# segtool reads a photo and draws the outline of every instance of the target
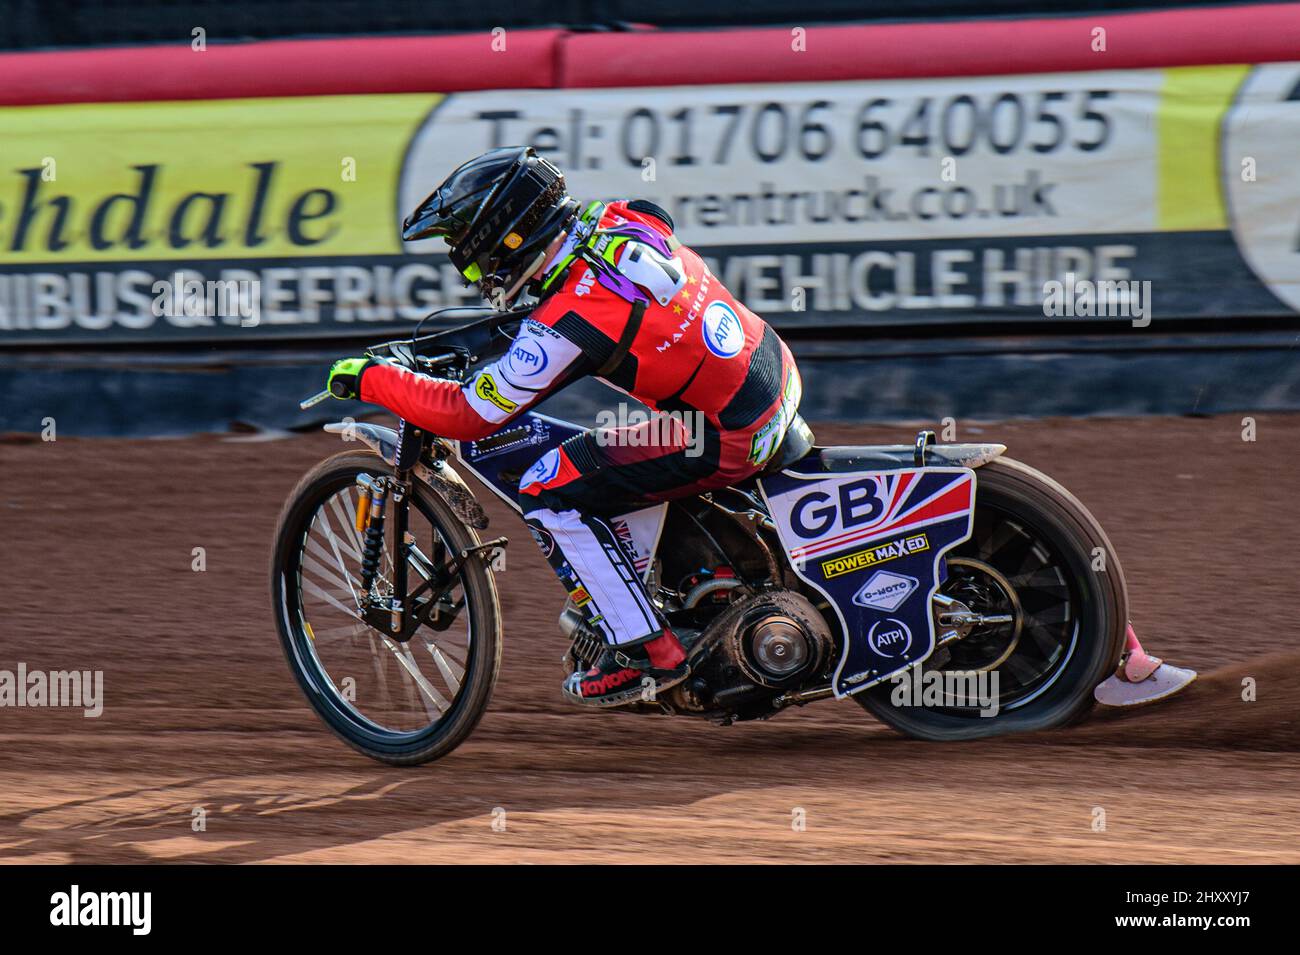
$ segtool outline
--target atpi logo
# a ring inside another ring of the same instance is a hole
[[[853,603],[861,606],[888,611],[895,611],[919,585],[919,581],[913,577],[882,570],[874,573],[853,598]]]
[[[506,359],[506,370],[511,378],[516,380],[534,377],[544,371],[549,363],[549,359],[542,343],[535,338],[520,336],[512,345]]]
[[[723,302],[715,300],[706,307],[703,318],[702,331],[706,345],[711,353],[721,358],[729,359],[738,355],[745,345],[745,336],[742,324],[738,316],[732,308]]]
[[[535,483],[545,484],[556,477],[560,468],[561,461],[558,449],[552,449],[537,460],[526,472],[520,485],[521,490]]]
[[[903,621],[893,618],[887,618],[874,623],[868,634],[868,644],[877,655],[889,658],[905,657],[910,650],[912,643],[912,635],[909,628]]]

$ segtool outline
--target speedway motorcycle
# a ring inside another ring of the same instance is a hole
[[[1084,717],[1093,704],[1093,688],[1114,671],[1124,647],[1128,595],[1119,561],[1099,523],[1064,487],[1006,455],[1002,444],[941,444],[926,430],[910,445],[821,447],[797,419],[770,465],[740,485],[640,509],[611,520],[653,599],[676,632],[701,635],[688,647],[693,669],[688,680],[656,696],[652,687],[621,710],[705,718],[720,724],[771,717],[822,700],[851,700],[903,734],[929,740],[958,740],[1061,726]],[[272,564],[273,604],[284,655],[309,702],[324,722],[356,750],[388,764],[413,765],[446,755],[469,736],[488,704],[501,661],[503,636],[497,577],[507,537],[483,538],[489,522],[462,470],[515,509],[520,476],[546,451],[583,429],[543,414],[528,412],[485,439],[457,443],[401,421],[396,429],[352,420],[325,426],[362,446],[321,461],[295,487],[280,514]],[[374,345],[370,352],[460,382],[508,347],[525,312],[496,313],[453,330]],[[560,615],[560,628],[571,639],[565,666],[586,668],[599,652],[571,596]],[[924,671],[934,692],[900,706],[898,688]],[[984,678],[992,693],[978,700],[961,691],[962,681],[942,678]],[[302,403],[305,409],[329,396],[324,392]]]

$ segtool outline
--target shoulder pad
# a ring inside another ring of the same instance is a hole
[[[648,200],[640,199],[630,200],[626,205],[629,210],[651,216],[658,219],[666,225],[670,231],[674,231],[675,227],[670,215],[660,206]]]

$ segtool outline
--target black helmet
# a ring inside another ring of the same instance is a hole
[[[567,195],[563,173],[531,147],[499,147],[460,165],[403,223],[402,237],[406,242],[442,235],[450,247],[450,260],[467,279],[478,284],[485,297],[499,308],[508,306],[523,287],[527,278],[541,265],[545,250],[577,211],[577,203]]]

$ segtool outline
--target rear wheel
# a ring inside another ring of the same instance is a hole
[[[305,476],[291,494],[281,514],[272,565],[272,590],[282,648],[296,679],[319,718],[352,747],[377,760],[398,765],[418,764],[443,756],[465,740],[486,709],[500,663],[500,615],[493,576],[480,559],[465,560],[430,621],[402,643],[360,621],[362,540],[354,525],[358,475],[390,475],[391,469],[378,455],[350,451],[325,460]],[[419,550],[436,566],[479,543],[476,533],[461,522],[440,497],[419,483],[411,500],[409,529]],[[378,597],[392,597],[392,519],[386,521],[384,555],[372,591]],[[424,580],[411,564],[409,590]]]
[[[933,682],[935,694],[917,706],[889,680],[854,697],[871,713],[908,736],[932,740],[968,739],[1051,728],[1081,719],[1093,707],[1093,688],[1113,672],[1123,648],[1127,613],[1127,593],[1121,566],[1103,530],[1082,504],[1054,480],[1019,462],[1002,457],[978,469],[973,537],[947,554],[947,578],[939,591],[979,614],[1001,621],[974,626],[960,638],[940,648],[921,666],[924,676],[936,672],[962,678]],[[971,687],[968,673],[982,679],[997,703],[995,716],[984,715],[994,708],[944,691],[943,687]]]

